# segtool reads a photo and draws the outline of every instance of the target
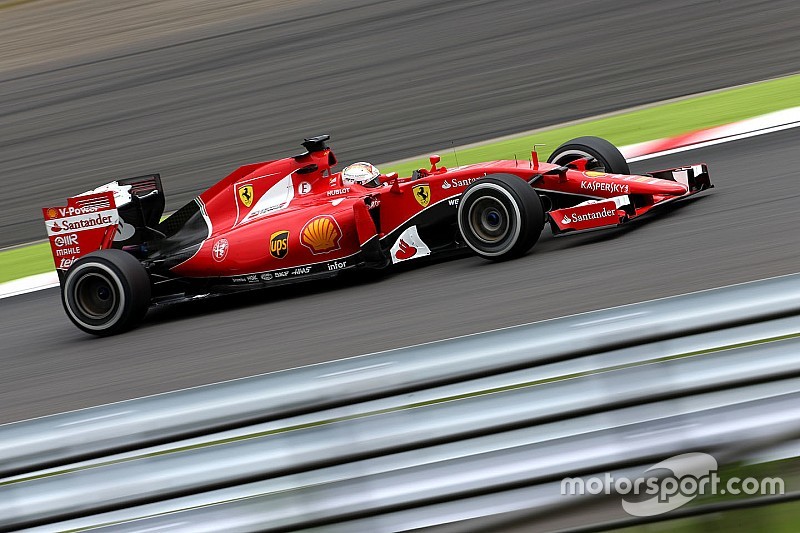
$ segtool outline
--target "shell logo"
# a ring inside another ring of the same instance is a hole
[[[55,209],[54,208],[50,208],[47,210],[47,214],[48,218],[53,219],[57,218],[57,213]]]
[[[341,249],[339,244],[342,234],[341,230],[335,219],[329,215],[322,215],[309,220],[302,230],[300,241],[305,246],[314,254],[323,254]]]

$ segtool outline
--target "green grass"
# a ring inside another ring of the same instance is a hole
[[[31,275],[43,273],[54,270],[54,262],[50,250],[50,246],[48,242],[31,245],[12,249],[0,252],[0,283]]]
[[[457,151],[458,161],[460,165],[495,159],[514,159],[515,154],[520,160],[528,160],[533,143],[546,145],[538,151],[542,160],[560,144],[572,138],[585,135],[593,135],[605,138],[619,146],[663,138],[732,122],[800,105],[800,74],[787,77],[768,81],[666,104],[554,129],[548,129],[529,135]],[[401,176],[415,169],[429,167],[428,158],[420,158],[382,169],[386,171],[397,171]],[[455,160],[451,149],[445,145],[438,152],[445,166],[455,166]]]
[[[564,141],[583,135],[594,135],[606,138],[618,146],[672,136],[700,129],[728,123],[800,105],[800,75],[786,77],[634,111],[568,126],[543,130],[535,134],[469,148],[458,151],[458,162],[463,165],[491,159],[512,159],[516,156],[527,161],[533,143],[546,145],[539,150],[542,160],[555,148]],[[26,276],[53,270],[53,264],[47,242],[0,252],[0,283]],[[384,171],[396,171],[403,175],[409,174],[412,170],[429,166],[427,157],[385,167]],[[452,167],[456,163],[451,149],[445,146],[438,150],[444,165]]]

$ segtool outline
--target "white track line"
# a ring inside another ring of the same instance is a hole
[[[620,149],[630,163],[724,143],[771,133],[793,128],[800,127],[800,106],[771,113],[736,122],[670,138],[644,142],[621,147]],[[0,284],[0,299],[15,296],[59,286],[56,271],[27,277]]]
[[[691,132],[670,138],[638,143],[620,148],[628,161],[632,162],[690,150],[770,133],[800,126],[800,107],[794,107],[732,123]]]
[[[800,121],[794,123],[781,125],[750,132],[733,135],[722,138],[709,140],[665,150],[660,151],[629,158],[627,158],[627,162],[635,162],[701,148],[734,141],[789,129],[793,128],[800,127]],[[625,153],[624,148],[628,147],[622,147],[623,154]]]
[[[8,282],[0,283],[0,299],[8,297],[20,295],[35,291],[42,290],[59,286],[58,277],[56,271],[51,271],[46,273],[34,275],[14,280]]]

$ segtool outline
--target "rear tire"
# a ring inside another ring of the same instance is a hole
[[[498,261],[520,257],[530,250],[537,241],[544,226],[545,219],[542,204],[536,192],[526,181],[517,176],[508,174],[489,175],[474,182],[466,188],[460,198],[457,219],[460,232],[466,243],[475,253],[486,259]]]
[[[577,159],[588,156],[593,158],[598,162],[586,168],[586,170],[616,174],[630,174],[630,169],[625,158],[616,146],[604,139],[592,136],[585,136],[570,140],[557,148],[550,156],[547,162],[563,166]]]
[[[100,336],[113,335],[129,329],[141,321],[148,309],[151,299],[151,285],[148,273],[140,262],[134,257],[126,252],[116,249],[108,249],[90,253],[76,261],[67,272],[62,287],[62,303],[69,318],[78,328],[88,333]]]

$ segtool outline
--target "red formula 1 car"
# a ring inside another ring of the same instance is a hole
[[[431,167],[413,172],[411,176],[382,175],[369,163],[356,163],[339,172],[332,171],[337,162],[325,135],[305,140],[303,153],[287,158],[243,166],[161,221],[165,202],[159,174],[120,180],[68,200],[68,206],[42,209],[61,282],[63,304],[69,318],[83,331],[99,335],[114,334],[135,325],[152,305],[170,299],[223,293],[336,275],[345,270],[363,268],[379,269],[422,257],[469,249],[486,259],[503,260],[521,256],[533,247],[547,222],[555,235],[622,224],[662,205],[712,187],[706,166],[699,164],[632,176],[624,157],[611,143],[595,137],[583,137],[567,142],[554,151],[546,163],[540,163],[534,150],[530,161],[499,160],[447,169],[438,165],[438,156],[431,157]]]

